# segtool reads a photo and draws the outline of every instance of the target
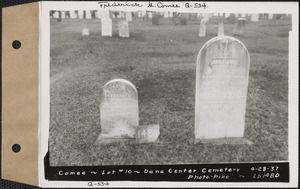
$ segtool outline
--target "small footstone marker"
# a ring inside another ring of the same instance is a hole
[[[101,129],[101,133],[97,141],[113,141],[125,139],[130,139],[135,140],[135,135],[136,129],[139,123],[138,106],[138,94],[136,89],[134,85],[130,82],[126,80],[122,79],[114,79],[105,84],[103,89],[102,98],[100,104],[100,115]]]
[[[88,36],[89,34],[89,29],[87,28],[83,28],[82,33],[83,36]]]
[[[237,39],[226,36],[222,36],[220,37],[216,37],[206,42],[199,52],[197,60],[196,77],[196,86],[195,129],[195,142],[222,144],[251,144],[251,142],[243,138],[245,127],[245,117],[247,93],[250,59],[248,51],[244,44]]]
[[[136,142],[139,143],[151,143],[156,142],[159,136],[160,132],[160,126],[158,124],[155,124],[151,125],[146,125],[138,126],[136,129]]]

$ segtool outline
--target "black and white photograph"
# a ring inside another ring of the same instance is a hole
[[[288,161],[288,38],[291,27],[291,16],[287,14],[225,14],[215,13],[209,14],[139,11],[135,12],[86,10],[74,11],[52,10],[50,14],[50,106],[50,135],[49,139],[50,165],[57,166],[71,166],[137,164],[172,164],[277,161]],[[196,138],[200,141],[195,144]]]
[[[121,5],[105,2],[98,2],[98,8],[53,8],[47,11],[49,24],[49,124],[47,161],[50,167],[148,166],[187,165],[225,165],[249,163],[289,162],[289,145],[289,71],[290,65],[289,44],[293,15],[289,13],[257,12],[234,11],[225,13],[221,11],[210,12],[184,11],[177,9],[137,9],[138,3],[129,2]],[[189,175],[188,180],[201,180],[202,176],[197,173]],[[205,8],[206,4],[193,2],[184,5]],[[56,174],[65,176],[71,173],[61,171]],[[159,171],[144,169],[144,174]],[[134,11],[123,7],[136,5]],[[152,6],[168,6],[161,3],[156,3]],[[193,171],[181,169],[178,173]],[[229,171],[227,167],[217,172]],[[239,168],[233,168],[232,172],[238,172]],[[215,181],[220,181],[221,174]],[[175,169],[171,174],[177,173]]]

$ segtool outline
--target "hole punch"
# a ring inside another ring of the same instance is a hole
[[[18,144],[14,144],[12,147],[12,151],[16,153],[20,152],[21,148],[22,147]]]
[[[15,40],[14,42],[13,40],[12,47],[15,49],[19,49],[21,46],[21,42],[17,40]]]

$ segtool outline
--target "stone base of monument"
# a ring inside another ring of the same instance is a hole
[[[231,137],[233,138],[222,138],[206,139],[195,139],[194,143],[196,144],[199,143],[206,144],[221,145],[225,144],[234,145],[244,145],[244,144],[248,145],[252,145],[254,143],[249,140],[245,138]]]

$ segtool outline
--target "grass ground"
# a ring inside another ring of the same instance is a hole
[[[99,19],[87,20],[65,20],[58,22],[51,20],[50,85],[51,96],[50,113],[50,162],[51,166],[146,164],[205,163],[236,162],[271,161],[288,160],[288,33],[291,28],[291,19],[286,17],[280,20],[268,20],[264,17],[257,23],[246,23],[245,37],[238,37],[249,50],[251,60],[247,101],[245,137],[254,143],[253,145],[216,145],[193,143],[194,136],[196,59],[200,49],[205,42],[217,35],[217,28],[218,18],[213,18],[208,22],[206,38],[198,38],[199,26],[199,21],[189,21],[187,26],[173,25],[172,20],[162,19],[160,26],[152,26],[151,21],[146,21],[136,18],[129,23],[130,31],[130,38],[118,38],[117,23],[113,27],[113,37],[101,37],[101,25]],[[137,87],[139,100],[139,109],[140,125],[153,124],[161,124],[159,140],[163,143],[145,144],[121,143],[93,145],[101,131],[99,105],[103,85],[110,80],[116,78],[122,78],[130,81]],[[224,20],[225,35],[232,36],[235,24]],[[88,27],[90,31],[90,36],[81,36],[82,27]]]

